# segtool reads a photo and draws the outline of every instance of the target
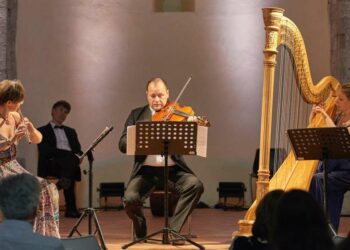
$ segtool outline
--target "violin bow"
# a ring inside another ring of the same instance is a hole
[[[181,90],[178,95],[174,102],[174,104],[175,106],[177,102],[178,102],[184,91],[188,85],[192,78],[191,76],[190,76]],[[172,106],[169,110],[167,115],[166,115],[165,119],[166,121],[169,117],[174,108],[174,106]]]

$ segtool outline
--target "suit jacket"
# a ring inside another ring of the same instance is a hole
[[[42,133],[43,137],[42,142],[38,144],[38,154],[39,152],[38,161],[38,176],[45,177],[49,175],[53,175],[57,177],[57,173],[52,172],[52,170],[55,166],[55,161],[60,158],[67,157],[75,158],[74,154],[82,154],[81,147],[76,131],[72,128],[65,126],[63,128],[67,137],[70,146],[72,151],[61,150],[56,147],[56,137],[52,127],[50,123],[37,129]],[[76,157],[76,161],[69,161],[68,165],[70,164],[77,169],[75,173],[75,180],[80,181],[81,179],[81,173],[79,163]]]
[[[151,110],[150,110],[148,105],[146,106],[137,108],[131,111],[131,112],[125,123],[124,129],[120,138],[119,143],[119,148],[122,153],[126,153],[127,139],[127,127],[130,126],[134,125],[139,121],[151,121],[152,115]],[[131,174],[131,178],[132,178],[136,175],[143,165],[144,162],[147,156],[145,155],[135,155],[135,160],[133,169]],[[186,164],[182,155],[170,155],[171,159],[182,169],[186,172],[188,172],[194,174],[190,168]]]
[[[60,239],[52,237],[46,236],[41,235],[33,232],[33,227],[29,222],[20,220],[4,220],[0,225],[0,249],[5,250],[34,250],[32,249],[41,250],[64,250],[63,244]]]

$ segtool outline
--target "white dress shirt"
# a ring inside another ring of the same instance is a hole
[[[145,160],[144,165],[146,165],[156,167],[164,167],[165,165],[165,157],[161,155],[148,155]],[[168,159],[168,166],[172,166],[176,165],[174,161],[169,156]],[[152,115],[155,114],[156,111],[149,107],[152,113]]]
[[[62,126],[56,124],[51,121],[50,123],[54,131],[56,138],[56,147],[59,149],[70,151],[72,151],[70,146],[69,143],[68,139],[65,132],[63,128],[55,128],[55,126]]]

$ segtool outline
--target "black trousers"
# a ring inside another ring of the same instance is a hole
[[[68,189],[63,190],[65,201],[66,212],[76,212],[77,210],[76,204],[75,187],[75,181],[72,181]]]
[[[339,160],[328,160],[327,167],[328,174],[327,183],[328,184],[327,188],[328,218],[331,223],[336,231],[338,231],[341,213],[344,198],[344,194],[350,189],[350,160],[346,159],[341,159]],[[323,182],[324,173],[323,164],[320,164],[318,169],[312,179],[309,190],[318,203],[323,207],[324,198],[323,187]]]
[[[136,238],[144,238],[147,234],[146,220],[143,213],[143,204],[145,200],[155,188],[163,186],[164,182],[164,167],[159,167],[143,166],[137,175],[133,178],[130,181],[125,192],[124,201],[126,212],[133,223]],[[169,223],[170,228],[180,233],[180,231],[187,218],[198,203],[200,197],[204,190],[202,182],[195,175],[186,172],[177,166],[171,166],[169,169],[169,185],[172,190],[176,191],[179,196],[179,199],[172,218]]]
[[[75,187],[75,183],[76,175],[77,171],[80,171],[79,166],[79,162],[77,158],[71,152],[67,151],[67,153],[63,155],[59,158],[55,158],[55,162],[58,173],[58,177],[60,178],[64,178],[69,179],[71,183],[69,187],[66,190],[65,188],[63,193],[64,193],[66,212],[76,212],[77,210],[76,204]]]

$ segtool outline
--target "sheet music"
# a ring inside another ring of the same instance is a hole
[[[208,131],[208,127],[202,126],[198,126],[197,124],[197,137],[195,149],[197,149],[192,153],[189,155],[197,155],[203,157],[207,157],[207,149]],[[137,148],[136,141],[137,143],[136,136],[136,125],[132,125],[134,126],[128,126],[127,129],[127,155],[135,155],[136,153],[136,146]]]
[[[197,155],[202,157],[206,157],[207,155],[207,143],[208,131],[208,127],[202,126],[198,126],[197,131],[197,146],[196,144],[197,150]]]
[[[135,155],[136,149],[136,125],[132,125],[134,126],[128,126],[127,129],[127,155]]]

